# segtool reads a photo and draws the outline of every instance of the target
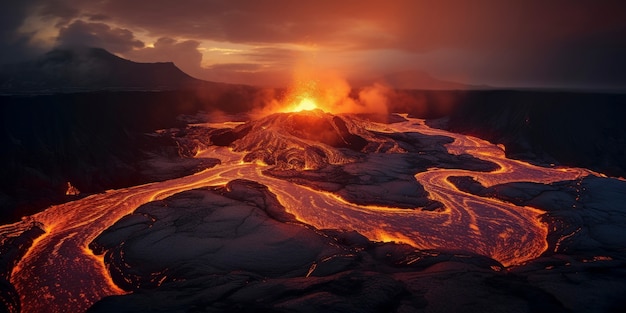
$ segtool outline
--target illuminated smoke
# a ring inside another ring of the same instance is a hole
[[[346,80],[338,74],[331,71],[317,72],[307,71],[296,73],[293,84],[286,90],[283,97],[277,97],[278,93],[264,92],[256,102],[264,104],[254,115],[260,117],[274,113],[307,110],[315,108],[334,114],[349,113],[369,113],[384,114],[388,113],[389,96],[394,92],[388,87],[379,83],[360,89],[357,98],[351,97],[352,88]]]

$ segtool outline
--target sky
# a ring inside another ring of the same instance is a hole
[[[35,57],[55,48],[78,46],[101,47],[121,57],[140,62],[172,62],[192,76],[208,80],[259,85],[285,85],[299,73],[310,71],[325,71],[337,73],[350,81],[365,81],[396,73],[411,71],[428,74],[439,79],[467,84],[506,87],[626,88],[626,5],[623,1],[581,0],[484,0],[462,1],[389,0],[385,1],[353,0],[178,0],[174,1],[152,0],[22,0],[4,2],[0,6],[0,63],[12,63]]]

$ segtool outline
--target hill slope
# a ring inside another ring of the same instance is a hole
[[[138,63],[118,57],[101,48],[75,48],[71,49],[56,49],[49,52],[34,61],[5,65],[0,72],[0,93],[25,93],[64,92],[106,90],[171,90],[184,89],[206,85],[211,83],[196,79],[188,75],[175,66],[173,62],[159,63]]]

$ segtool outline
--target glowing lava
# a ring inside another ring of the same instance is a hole
[[[11,281],[19,293],[23,312],[83,312],[102,297],[124,293],[111,281],[101,256],[94,256],[87,245],[99,234],[118,220],[144,203],[169,196],[182,191],[205,186],[223,185],[234,179],[243,178],[256,181],[269,187],[286,209],[300,220],[316,227],[355,230],[374,240],[403,241],[420,248],[468,251],[492,257],[506,265],[519,264],[539,256],[547,247],[546,241],[547,227],[538,220],[541,211],[496,200],[476,196],[460,191],[446,179],[451,176],[471,176],[486,186],[515,181],[531,181],[544,183],[575,179],[592,173],[583,169],[559,168],[544,168],[506,158],[501,148],[480,139],[429,128],[422,120],[407,119],[407,121],[388,125],[362,121],[363,131],[388,132],[419,132],[428,135],[453,137],[454,142],[446,146],[449,154],[467,153],[477,158],[497,163],[501,168],[493,172],[476,172],[454,169],[434,169],[414,175],[433,199],[444,203],[445,209],[441,212],[370,206],[361,206],[350,203],[332,193],[319,191],[280,179],[267,176],[261,172],[268,166],[255,162],[243,162],[244,152],[236,152],[229,148],[212,146],[198,153],[197,157],[211,157],[221,159],[221,164],[197,174],[177,179],[96,194],[76,201],[51,207],[29,218],[45,226],[46,233],[35,241],[27,253],[13,270]],[[292,110],[311,110],[317,107],[313,99],[304,97]],[[0,235],[15,230],[15,225],[0,226]]]
[[[287,93],[278,108],[275,112],[284,113],[310,111],[317,109],[322,109],[318,105],[320,91],[319,93],[317,81],[313,79],[302,79],[297,81],[289,88]]]
[[[309,97],[302,97],[302,98],[299,102],[288,107],[283,110],[282,112],[286,113],[290,112],[313,111],[311,110],[319,109],[316,103],[316,101]]]

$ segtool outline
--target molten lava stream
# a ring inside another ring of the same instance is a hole
[[[460,191],[447,181],[448,176],[471,175],[486,186],[513,181],[532,181],[546,183],[577,178],[591,172],[578,169],[553,169],[537,167],[523,162],[506,159],[498,147],[479,139],[430,128],[420,120],[409,118],[406,122],[387,125],[368,123],[364,126],[379,131],[402,132],[419,132],[429,135],[441,135],[454,138],[454,142],[446,146],[451,153],[466,153],[498,164],[500,169],[491,173],[486,173],[449,169],[435,169],[414,175],[433,199],[440,201],[447,207],[443,212],[436,212],[354,205],[330,193],[318,191],[283,180],[266,176],[260,172],[266,167],[262,164],[241,162],[243,155],[226,148],[210,147],[198,156],[220,158],[220,165],[197,174],[173,180],[111,191],[50,208],[31,217],[45,226],[46,234],[38,239],[12,272],[11,280],[20,295],[23,312],[82,312],[102,297],[124,293],[112,283],[100,257],[94,256],[87,247],[94,238],[113,223],[146,202],[163,198],[181,191],[204,186],[221,185],[233,179],[244,178],[267,185],[283,205],[300,220],[316,227],[355,230],[374,240],[402,241],[420,248],[437,249],[456,249],[487,255],[507,265],[516,264],[529,260],[541,254],[546,248],[546,227],[538,221],[539,210],[521,207],[495,200],[478,197]]]
[[[32,216],[33,220],[40,222],[45,226],[46,233],[35,242],[13,271],[11,281],[19,293],[23,312],[83,312],[96,301],[106,296],[125,293],[111,281],[101,257],[93,255],[88,245],[94,238],[120,218],[130,213],[140,205],[155,199],[160,199],[182,191],[203,186],[224,184],[233,178],[236,168],[225,166],[206,170],[198,174],[163,182],[122,189],[94,195],[72,202],[51,207],[44,211]]]
[[[501,168],[493,172],[479,172],[450,169],[438,169],[416,174],[416,178],[424,187],[432,199],[442,202],[446,207],[451,209],[450,217],[453,224],[466,225],[477,234],[487,232],[487,236],[483,235],[483,247],[476,247],[468,249],[478,253],[490,256],[506,265],[519,264],[539,256],[547,247],[546,236],[548,227],[539,221],[539,217],[543,212],[534,208],[522,207],[494,199],[480,197],[460,191],[446,179],[452,176],[471,176],[487,187],[512,182],[533,182],[546,184],[558,181],[571,180],[596,173],[585,169],[573,168],[546,168],[533,165],[522,161],[507,159],[503,150],[498,146],[481,139],[431,128],[425,125],[423,120],[407,118],[407,122],[394,124],[389,127],[395,132],[418,131],[425,134],[452,137],[454,142],[445,146],[451,154],[469,154],[477,158],[497,164]],[[476,242],[467,242],[469,246]]]
[[[442,202],[447,210],[443,212],[431,212],[419,210],[407,210],[350,204],[331,194],[319,192],[280,180],[259,176],[260,182],[268,185],[287,209],[300,220],[319,228],[354,229],[374,240],[392,240],[405,242],[420,248],[429,249],[461,250],[489,256],[508,266],[522,263],[537,257],[547,248],[547,227],[538,220],[542,212],[533,208],[518,206],[494,199],[480,197],[460,191],[446,179],[451,176],[471,176],[486,186],[517,181],[525,181],[545,183],[574,179],[593,173],[583,169],[543,168],[519,161],[507,159],[500,148],[484,140],[430,128],[419,119],[409,119],[405,122],[388,125],[369,125],[376,130],[386,129],[390,132],[420,132],[428,135],[453,137],[454,142],[446,146],[451,154],[468,153],[478,158],[496,163],[501,169],[490,173],[451,169],[434,169],[414,175],[433,199]],[[302,204],[303,200],[314,205]]]

